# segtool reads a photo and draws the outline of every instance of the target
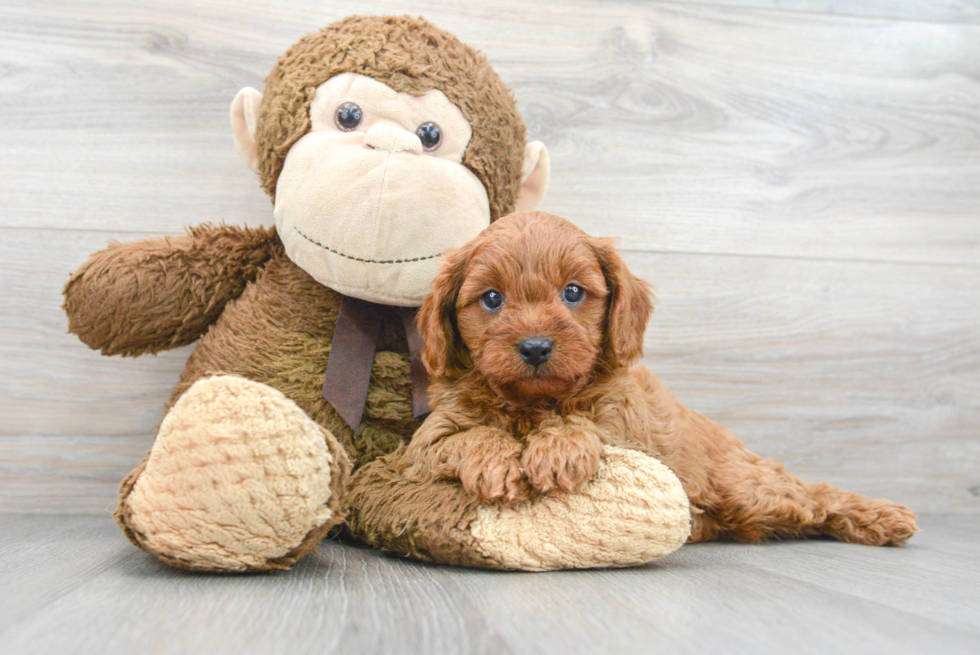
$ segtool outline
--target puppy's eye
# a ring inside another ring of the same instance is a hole
[[[481,303],[487,310],[494,311],[498,310],[502,306],[504,301],[501,293],[496,290],[492,289],[483,294],[481,297]]]
[[[429,121],[418,126],[416,133],[422,143],[424,150],[428,151],[432,151],[438,148],[442,140],[442,134],[441,129],[436,123]]]
[[[363,114],[361,108],[356,104],[352,102],[345,102],[338,107],[335,113],[335,123],[340,130],[348,132],[356,129],[360,124],[363,118]]]
[[[578,285],[574,283],[570,283],[563,289],[563,298],[564,302],[573,305],[580,303],[585,298],[585,291]]]

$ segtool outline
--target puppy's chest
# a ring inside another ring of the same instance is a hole
[[[511,417],[510,424],[504,427],[516,438],[523,439],[540,424],[543,417],[523,415],[521,416]]]

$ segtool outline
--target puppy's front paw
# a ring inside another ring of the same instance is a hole
[[[497,501],[506,504],[528,499],[531,491],[521,469],[520,454],[520,444],[515,441],[511,444],[490,442],[471,449],[462,460],[459,467],[459,478],[465,490],[482,501]]]
[[[534,489],[543,492],[559,489],[569,492],[574,491],[595,474],[599,466],[602,444],[594,429],[572,423],[544,426],[534,433],[528,436],[528,444],[521,459],[525,476]]]

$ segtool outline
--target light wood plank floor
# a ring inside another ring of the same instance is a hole
[[[165,567],[127,544],[106,516],[0,516],[0,649],[5,655],[170,653],[397,654],[734,653],[925,653],[980,653],[980,522],[964,516],[932,515],[906,548],[877,549],[830,542],[786,542],[761,546],[706,544],[685,547],[659,563],[632,570],[530,574],[494,573],[423,565],[332,542],[290,572],[275,575],[217,576],[190,574]]]

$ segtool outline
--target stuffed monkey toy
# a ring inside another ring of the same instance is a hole
[[[69,279],[64,292],[70,332],[105,355],[138,356],[199,341],[170,399],[149,456],[122,482],[115,518],[129,539],[167,564],[197,571],[257,571],[287,568],[314,549],[332,527],[343,526],[355,538],[380,549],[429,561],[487,568],[535,570],[641,564],[676,550],[689,535],[689,505],[677,478],[657,460],[632,451],[609,449],[595,478],[573,493],[548,493],[515,506],[481,505],[456,482],[404,480],[393,463],[427,411],[426,382],[414,316],[435,277],[440,254],[462,245],[496,219],[516,210],[531,210],[543,197],[549,177],[549,154],[540,142],[529,143],[511,93],[482,55],[426,21],[407,17],[351,17],[305,37],[281,56],[266,79],[264,92],[243,88],[230,107],[236,147],[274,201],[274,229],[200,225],[181,236],[112,245],[94,255]]]

